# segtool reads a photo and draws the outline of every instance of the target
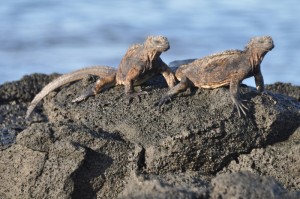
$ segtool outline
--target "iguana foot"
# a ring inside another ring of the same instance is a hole
[[[72,103],[77,103],[85,100],[86,99],[88,98],[86,96],[80,95],[80,96],[72,100]]]
[[[161,107],[162,106],[168,102],[171,102],[172,100],[171,96],[167,95],[163,97],[159,100],[159,101],[154,104],[154,105],[159,107],[160,109]]]
[[[145,95],[149,93],[146,91],[138,91],[140,92],[128,93],[127,96],[128,100],[128,104],[130,104],[133,100],[135,97],[138,101],[139,103],[141,100],[140,96],[143,95]]]
[[[85,100],[89,97],[93,95],[95,95],[93,90],[90,90],[86,91],[86,92],[82,94],[78,97],[71,101],[74,103],[77,103]]]
[[[246,111],[247,111],[249,110],[246,105],[245,105],[240,101],[235,101],[235,105],[238,112],[239,117],[245,116],[245,117],[247,116]],[[248,100],[243,100],[243,102],[245,102]]]

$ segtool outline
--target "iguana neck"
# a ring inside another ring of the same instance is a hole
[[[158,58],[161,54],[161,52],[160,52],[155,49],[148,49],[150,48],[146,49],[146,56],[147,56],[149,61],[151,61]]]
[[[146,48],[144,52],[144,56],[147,62],[148,63],[146,67],[147,67],[148,70],[152,68],[152,64],[153,60],[157,59],[161,54],[162,53],[156,50],[157,49]]]
[[[258,49],[251,49],[250,51],[250,48],[248,53],[250,54],[249,59],[252,70],[252,71],[256,71],[259,68],[262,61],[267,52],[268,51],[261,51]]]

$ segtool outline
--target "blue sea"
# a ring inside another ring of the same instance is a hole
[[[276,0],[244,0],[236,1],[230,0],[226,1],[216,0],[203,1],[195,0],[146,0],[142,1],[130,0],[112,0],[108,1],[96,0],[75,1],[69,0],[1,0],[0,12],[0,83],[17,80],[25,75],[33,73],[66,73],[83,67],[95,65],[107,65],[117,67],[121,59],[130,45],[134,43],[141,43],[149,35],[163,35],[168,38],[171,46],[170,50],[162,54],[162,59],[167,63],[176,60],[198,58],[220,51],[231,49],[243,49],[250,38],[254,36],[269,35],[274,38],[275,48],[267,54],[261,66],[266,85],[278,81],[300,85],[300,9],[299,1],[293,0],[280,1]],[[249,85],[255,85],[252,78],[243,82]]]

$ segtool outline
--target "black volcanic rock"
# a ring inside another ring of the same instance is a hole
[[[1,140],[0,163],[0,198],[154,198],[170,198],[174,196],[181,198],[215,198],[219,197],[226,198],[226,194],[219,191],[224,186],[235,186],[237,190],[247,186],[247,190],[254,193],[257,187],[264,187],[268,190],[273,190],[274,198],[285,197],[296,197],[300,189],[297,178],[292,176],[299,176],[299,155],[295,155],[299,148],[299,142],[290,141],[300,124],[300,106],[299,101],[281,94],[276,94],[268,91],[260,95],[252,87],[242,86],[242,98],[248,100],[246,104],[249,108],[248,117],[239,118],[230,98],[229,91],[227,87],[212,90],[198,89],[185,92],[159,110],[153,105],[167,90],[165,82],[160,76],[141,87],[149,93],[141,97],[141,101],[134,100],[128,106],[123,87],[115,87],[76,105],[70,102],[83,91],[86,85],[80,81],[63,87],[47,96],[41,106],[36,109],[29,122],[24,120],[26,107],[39,89],[54,77],[31,75],[19,81],[1,85],[0,93],[6,93],[0,100],[1,120],[0,136]],[[249,166],[243,161],[248,159],[244,156],[259,157],[251,154],[257,150],[267,150],[271,145],[281,147],[280,142],[293,148],[284,159],[276,153],[267,152],[268,158],[274,157],[270,167],[266,161],[255,164],[257,169],[264,167],[263,174],[252,168],[249,172],[241,172],[242,165],[233,167],[233,163]],[[288,174],[295,183],[276,176],[273,165],[283,165],[287,160],[294,169]],[[281,183],[283,187],[273,179],[264,181],[264,175],[272,176]],[[248,186],[249,182],[258,183],[254,187]],[[35,82],[33,90],[28,91],[33,82]],[[226,179],[241,179],[239,180],[223,180]]]

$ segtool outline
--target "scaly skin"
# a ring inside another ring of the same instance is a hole
[[[41,100],[52,91],[65,84],[82,79],[88,75],[95,75],[100,77],[92,90],[88,90],[83,94],[76,98],[71,102],[79,102],[104,90],[105,88],[117,85],[125,85],[125,93],[130,100],[134,97],[144,93],[141,92],[134,94],[133,86],[140,85],[159,73],[163,75],[167,83],[170,88],[174,86],[176,82],[175,76],[168,66],[160,58],[161,53],[167,51],[170,47],[167,38],[162,36],[149,36],[143,44],[136,44],[129,48],[122,60],[117,70],[111,67],[101,66],[85,68],[63,75],[51,82],[43,88],[41,92],[37,94],[29,106],[26,114],[26,118],[29,117],[34,109]]]
[[[163,75],[169,87],[173,87],[176,83],[176,79],[173,73],[169,67],[162,61],[160,57],[161,53],[166,51],[170,48],[169,43],[166,37],[159,36],[157,37],[148,37],[143,45],[135,45],[130,48],[125,55],[120,64],[118,70],[116,79],[118,85],[125,85],[125,93],[130,96],[133,92],[133,86],[142,84],[154,76],[160,73]]]
[[[128,97],[129,101],[136,96],[145,93],[143,92],[134,93],[133,87],[140,85],[150,79],[154,76],[161,73],[164,77],[169,87],[174,87],[176,80],[175,76],[169,67],[162,61],[160,57],[161,53],[166,51],[170,48],[169,43],[166,37],[160,36],[149,36],[143,44],[136,44],[130,47],[121,61],[118,68],[116,76],[108,76],[101,78],[96,82],[95,86],[92,91],[88,91],[84,94],[72,101],[77,102],[81,101],[85,99],[91,95],[95,95],[101,91],[102,91],[104,87],[107,87],[107,84],[114,85],[125,85],[125,93]]]
[[[34,98],[28,108],[27,111],[26,115],[26,119],[30,116],[32,112],[40,101],[47,95],[54,90],[68,83],[83,79],[89,75],[102,76],[115,76],[117,70],[114,68],[106,66],[95,66],[93,67],[89,67],[77,70],[67,74],[65,74],[57,78],[45,86]]]
[[[241,118],[241,114],[246,115],[247,107],[241,102],[239,88],[242,81],[247,78],[254,76],[257,90],[261,93],[264,89],[264,82],[260,67],[261,62],[268,51],[272,50],[274,46],[272,38],[268,36],[261,37],[255,37],[251,39],[243,51],[239,50],[232,50],[226,51],[202,58],[181,66],[176,71],[175,76],[181,82],[169,90],[165,96],[157,103],[160,107],[174,96],[190,87],[207,88],[212,89],[227,85],[230,86],[231,97],[237,109],[239,115]]]

